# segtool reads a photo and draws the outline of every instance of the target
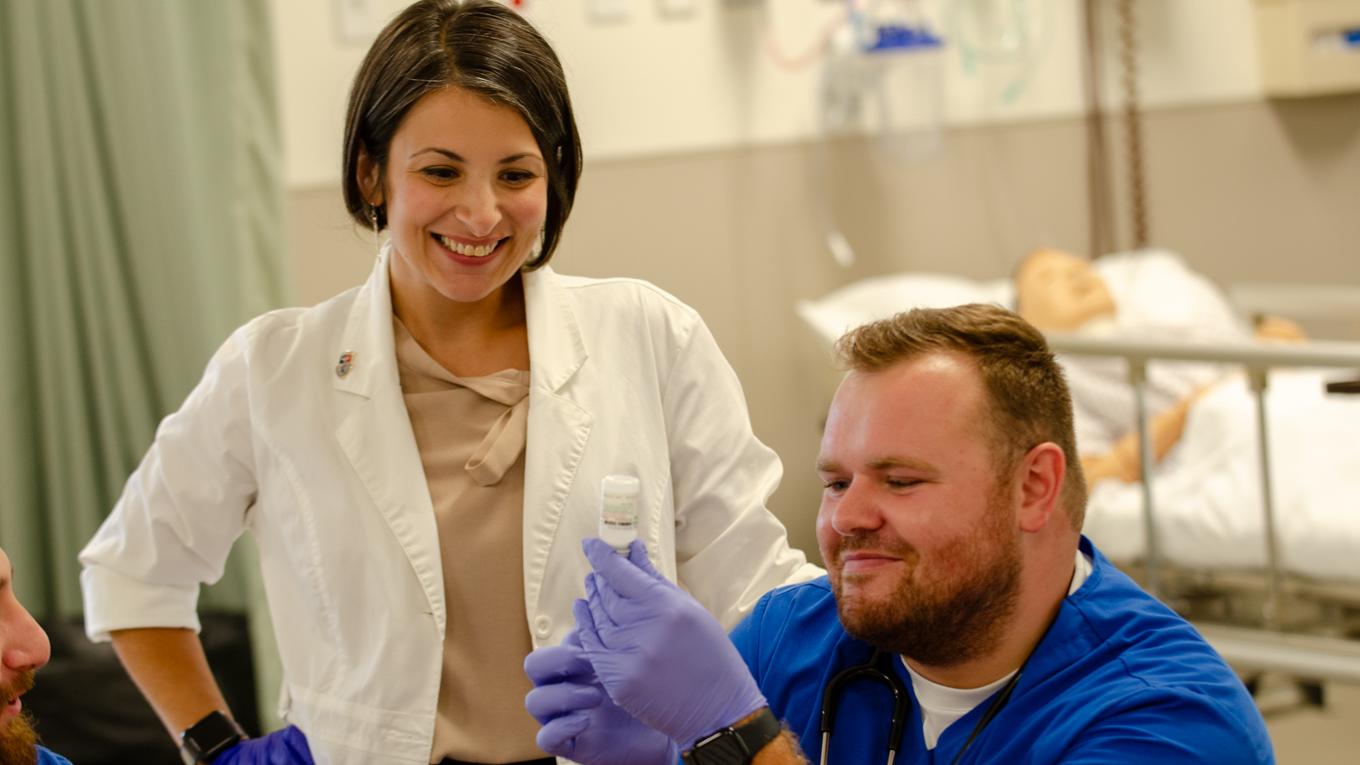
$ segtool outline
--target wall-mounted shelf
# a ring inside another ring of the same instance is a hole
[[[1256,27],[1263,88],[1268,96],[1296,97],[1360,91],[1360,0],[1255,0]]]

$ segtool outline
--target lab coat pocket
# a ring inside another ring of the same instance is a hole
[[[336,595],[330,586],[336,579],[327,575],[313,494],[307,490],[291,461],[276,452],[269,464],[260,466],[260,495],[248,521],[260,551],[260,564],[285,673],[307,677],[326,677],[350,664],[343,641],[329,640],[325,650],[318,650],[317,635],[341,635]]]

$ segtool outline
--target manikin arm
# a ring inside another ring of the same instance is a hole
[[[1141,454],[1137,431],[1125,435],[1106,453],[1095,455],[1083,455],[1081,459],[1084,472],[1089,483],[1094,484],[1105,478],[1114,478],[1127,483],[1139,481]],[[1182,437],[1189,409],[1208,390],[1207,386],[1192,393],[1168,409],[1155,416],[1149,423],[1155,461],[1159,464]],[[1262,316],[1256,322],[1254,337],[1261,342],[1290,343],[1307,342],[1307,335],[1294,321],[1274,316]]]
[[[1135,431],[1125,435],[1107,452],[1097,455],[1082,455],[1081,460],[1087,482],[1092,485],[1106,478],[1113,478],[1126,483],[1138,482],[1140,476],[1141,458],[1139,434]],[[1154,461],[1159,464],[1182,437],[1189,408],[1204,393],[1203,389],[1186,397],[1176,404],[1152,418],[1148,428],[1152,442]]]

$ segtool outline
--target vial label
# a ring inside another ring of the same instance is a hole
[[[637,530],[639,483],[635,477],[620,475],[609,475],[602,480],[599,526],[599,533],[601,538],[621,553],[626,553],[630,542],[637,537]]]

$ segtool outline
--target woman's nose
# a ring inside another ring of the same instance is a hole
[[[494,190],[482,184],[470,183],[463,187],[462,193],[456,203],[455,214],[460,223],[467,227],[469,234],[480,237],[490,235],[501,219],[498,201]]]

